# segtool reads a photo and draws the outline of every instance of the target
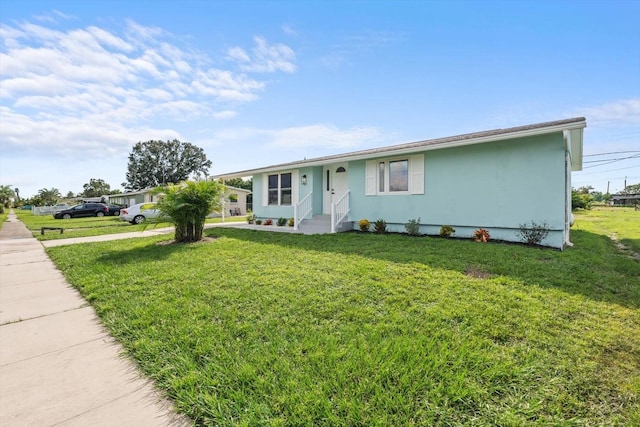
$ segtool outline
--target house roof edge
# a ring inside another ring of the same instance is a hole
[[[572,118],[514,127],[463,134],[453,136],[393,145],[388,146],[302,160],[241,171],[216,175],[214,179],[227,179],[250,176],[260,173],[303,167],[318,166],[332,162],[360,160],[374,157],[398,154],[398,155],[409,154],[414,152],[427,151],[483,143],[493,141],[539,135],[575,129],[582,129],[586,127],[586,118],[581,116]]]

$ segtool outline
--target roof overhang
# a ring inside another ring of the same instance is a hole
[[[583,155],[583,135],[584,127],[581,128],[576,128],[564,130],[563,132],[566,144],[566,150],[570,153],[571,165],[571,171],[582,171]]]
[[[392,156],[478,144],[562,132],[567,143],[567,149],[571,152],[572,170],[582,170],[582,140],[583,130],[586,126],[586,120],[583,116],[575,118],[537,124],[459,135],[455,136],[415,142],[359,151],[354,152],[274,165],[266,167],[216,175],[215,179],[229,179],[252,176],[258,174],[305,167],[319,166],[337,162],[346,161],[364,160],[384,156]]]

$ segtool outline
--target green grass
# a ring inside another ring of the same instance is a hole
[[[4,209],[6,210],[2,213],[0,213],[0,229],[2,229],[2,227],[5,221],[7,221],[8,213],[9,215],[9,211],[8,209]]]
[[[582,229],[609,236],[619,240],[624,245],[628,247],[636,253],[640,253],[640,211],[633,210],[635,208],[607,207],[598,207],[591,210],[583,211],[579,211],[577,214],[580,220],[576,225],[576,229]]]
[[[584,229],[571,232],[575,247],[564,252],[506,244],[482,244],[469,241],[354,233],[314,236],[232,229],[206,230],[213,240],[189,245],[166,244],[168,236],[130,240],[126,246],[105,242],[46,249],[67,278],[93,305],[104,323],[140,366],[196,425],[295,426],[411,425],[540,426],[640,425],[640,263],[618,253],[608,237]]]
[[[105,217],[99,218],[95,217],[73,218],[68,220],[58,219],[54,219],[52,215],[38,216],[32,214],[31,211],[16,211],[19,218],[34,235],[37,239],[42,241],[47,240],[64,239],[78,237],[83,237],[142,231],[146,229],[150,230],[154,228],[171,227],[171,223],[140,224],[134,225],[128,222],[120,220],[119,217]],[[56,231],[51,231],[47,232],[43,235],[40,234],[41,227],[63,227],[65,231],[61,234]],[[225,222],[245,221],[245,216],[234,216],[225,218]],[[214,223],[221,222],[221,218],[209,218],[205,223]]]

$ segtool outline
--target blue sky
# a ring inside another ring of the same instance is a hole
[[[612,193],[640,179],[640,1],[435,2],[431,1],[64,1],[6,0],[0,4],[0,184],[19,188],[23,197],[33,196],[42,188],[56,188],[63,194],[81,191],[91,178],[103,179],[117,190],[126,179],[127,157],[136,141],[179,139],[202,147],[213,164],[211,175],[368,148],[580,116],[586,116],[584,171],[573,173],[573,186],[591,185],[604,192],[609,184]]]

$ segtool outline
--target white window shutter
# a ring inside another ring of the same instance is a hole
[[[419,154],[411,156],[410,161],[411,186],[410,188],[411,194],[424,194],[424,154]]]
[[[268,175],[263,173],[262,178],[262,188],[263,192],[262,197],[262,206],[267,206],[268,204]]]
[[[366,161],[365,171],[366,175],[365,184],[365,195],[369,196],[376,195],[376,187],[377,163],[375,160]]]

